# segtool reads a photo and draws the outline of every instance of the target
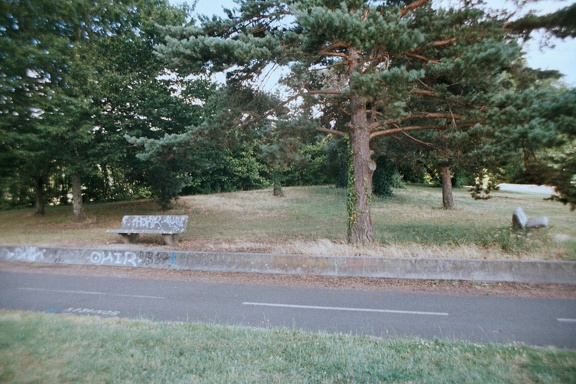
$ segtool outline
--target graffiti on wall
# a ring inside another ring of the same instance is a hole
[[[123,217],[122,224],[122,228],[129,228],[150,229],[163,230],[169,232],[183,232],[185,229],[187,224],[188,216],[183,215],[161,216],[157,215],[143,216],[128,215]]]
[[[22,247],[15,247],[12,252],[8,250],[5,255],[5,260],[11,260],[24,261],[31,262],[44,261],[45,257],[45,250],[42,250],[36,247],[30,246],[24,246]]]
[[[88,261],[93,264],[104,265],[114,265],[131,266],[135,267],[141,265],[147,266],[154,265],[165,265],[169,263],[170,257],[167,253],[143,252],[138,253],[130,251],[92,251],[88,257]]]

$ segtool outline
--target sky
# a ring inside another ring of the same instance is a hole
[[[570,38],[564,40],[556,39],[553,40],[554,47],[540,47],[541,35],[534,33],[533,36],[524,47],[525,55],[528,65],[533,68],[547,70],[558,70],[566,76],[563,79],[569,86],[576,87],[576,39]],[[209,15],[217,15],[224,16],[223,8],[235,8],[235,3],[231,0],[198,0],[194,13]],[[549,13],[568,6],[574,1],[572,0],[541,0],[531,6],[539,14]],[[498,8],[510,7],[510,2],[503,0],[487,0],[491,7]],[[186,0],[169,0],[173,4],[179,4]],[[450,0],[439,0],[442,2],[450,2]],[[190,5],[193,0],[187,1]]]

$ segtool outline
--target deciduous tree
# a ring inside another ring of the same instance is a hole
[[[16,0],[1,2],[0,57],[1,62],[0,83],[2,94],[0,101],[2,145],[6,151],[6,162],[2,162],[2,173],[11,177],[15,174],[33,178],[37,195],[37,210],[43,213],[43,187],[51,178],[53,169],[64,170],[72,180],[74,212],[75,220],[80,221],[84,218],[82,203],[82,178],[108,166],[107,160],[114,157],[119,160],[115,165],[126,162],[127,144],[124,138],[125,130],[141,129],[152,135],[157,131],[180,128],[179,115],[170,109],[178,101],[170,96],[171,91],[158,77],[165,68],[152,53],[152,46],[162,41],[156,24],[175,24],[184,22],[187,13],[172,7],[165,0],[75,1]]]

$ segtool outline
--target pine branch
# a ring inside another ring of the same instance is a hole
[[[416,88],[409,92],[412,94],[432,97],[439,98],[441,97],[437,92],[426,90]]]
[[[344,93],[342,91],[332,90],[321,90],[315,91],[305,90],[307,91],[306,94],[315,95],[340,95]]]
[[[320,53],[322,54],[321,55],[332,57],[341,57],[347,59],[348,59],[348,55],[344,53],[336,52],[330,52],[324,51]]]
[[[422,55],[421,55],[414,53],[424,48],[426,48],[426,46],[422,46],[420,47],[414,48],[408,53],[406,53],[406,56],[412,57],[420,59],[424,61],[431,62],[436,64],[440,64],[440,61],[432,59],[430,59]],[[436,48],[445,46],[456,42],[458,38],[454,37],[449,39],[438,41],[432,43],[432,46]]]
[[[340,61],[338,62],[333,63],[335,64],[328,65],[324,67],[318,68],[311,68],[310,67],[309,72],[316,72],[329,70],[329,69],[344,65],[347,64],[341,61]]]
[[[342,103],[338,103],[338,110],[344,115],[349,116],[351,115],[350,111],[347,110],[342,107]]]
[[[423,119],[450,119],[455,126],[456,124],[456,120],[462,120],[466,118],[461,115],[455,115],[451,112],[452,113],[430,113],[416,114],[399,118],[386,120],[382,123],[377,121],[371,124],[369,128],[370,132],[382,132],[377,130],[383,126],[381,125],[393,125],[398,127],[398,123],[405,121]],[[381,133],[377,135],[383,135]]]
[[[347,135],[344,132],[332,129],[320,127],[315,129],[320,132],[327,133],[337,136],[341,137],[345,137]]]
[[[253,15],[246,19],[237,19],[237,23],[229,28],[220,32],[207,30],[211,34],[227,39],[231,38],[236,35],[251,30],[252,34],[268,30],[273,23],[278,21],[284,16],[292,14],[290,12],[281,10],[267,14],[262,13],[262,14]]]
[[[434,91],[416,88],[412,90],[411,89],[410,94],[423,96],[432,97],[444,100],[447,104],[450,101],[445,97]],[[460,105],[470,109],[473,109],[483,111],[484,106],[479,108],[464,102],[455,100],[452,100],[452,103]],[[429,88],[426,84],[420,81],[423,85]]]
[[[453,38],[441,41],[437,41],[433,43],[434,48],[435,47],[439,47],[451,44],[456,42],[457,41],[456,37],[453,37]]]
[[[452,113],[424,113],[422,114],[416,114],[400,118],[387,120],[385,123],[387,125],[391,125],[396,124],[403,121],[419,119],[451,119],[452,121],[465,119],[465,117],[461,115],[455,115]]]
[[[426,146],[427,146],[436,150],[440,150],[441,148],[431,143],[420,140],[407,133],[403,131],[402,130],[402,134],[403,134],[407,137],[413,141],[423,145]]]
[[[431,62],[435,64],[440,64],[440,61],[431,59],[429,59],[421,55],[416,54],[412,53],[407,53],[406,56],[417,58],[424,61],[429,62]]]
[[[504,28],[520,34],[527,40],[532,32],[539,29],[545,29],[552,35],[562,39],[569,37],[576,37],[576,3],[558,10],[552,13],[540,16],[529,14],[517,20],[511,22],[504,25]]]
[[[261,121],[278,111],[294,100],[301,96],[300,94],[297,94],[290,97],[275,107],[262,114],[258,116],[248,120],[238,125],[241,129],[247,126]]]
[[[408,12],[418,8],[426,4],[429,0],[418,0],[413,2],[404,8],[400,13],[400,18],[403,18]]]
[[[350,47],[350,45],[345,43],[335,43],[325,49],[326,50],[347,49],[351,48]]]
[[[370,134],[370,139],[380,136],[390,135],[396,133],[403,133],[407,131],[424,130],[442,130],[446,129],[446,125],[438,126],[421,126],[420,125],[416,126],[399,127],[392,129],[387,129],[374,132]]]
[[[314,95],[339,95],[343,93],[340,91],[329,90],[321,91],[311,91],[307,90],[303,93],[298,93],[290,97],[275,107],[260,115],[246,121],[238,125],[241,129],[247,126],[261,121],[278,111],[294,100],[307,94]]]
[[[362,73],[367,73],[375,68],[385,61],[386,64],[383,70],[388,71],[390,64],[390,57],[386,50],[382,47],[377,47],[372,53],[369,58],[370,64]]]

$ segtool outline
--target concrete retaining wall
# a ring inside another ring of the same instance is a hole
[[[233,253],[183,252],[160,250],[139,249],[69,248],[50,248],[31,246],[0,246],[0,260],[6,261],[57,264],[95,265],[205,271],[311,275],[442,280],[494,281],[523,283],[576,285],[576,262],[548,261],[472,260],[448,259],[407,259],[372,257],[353,257]]]

